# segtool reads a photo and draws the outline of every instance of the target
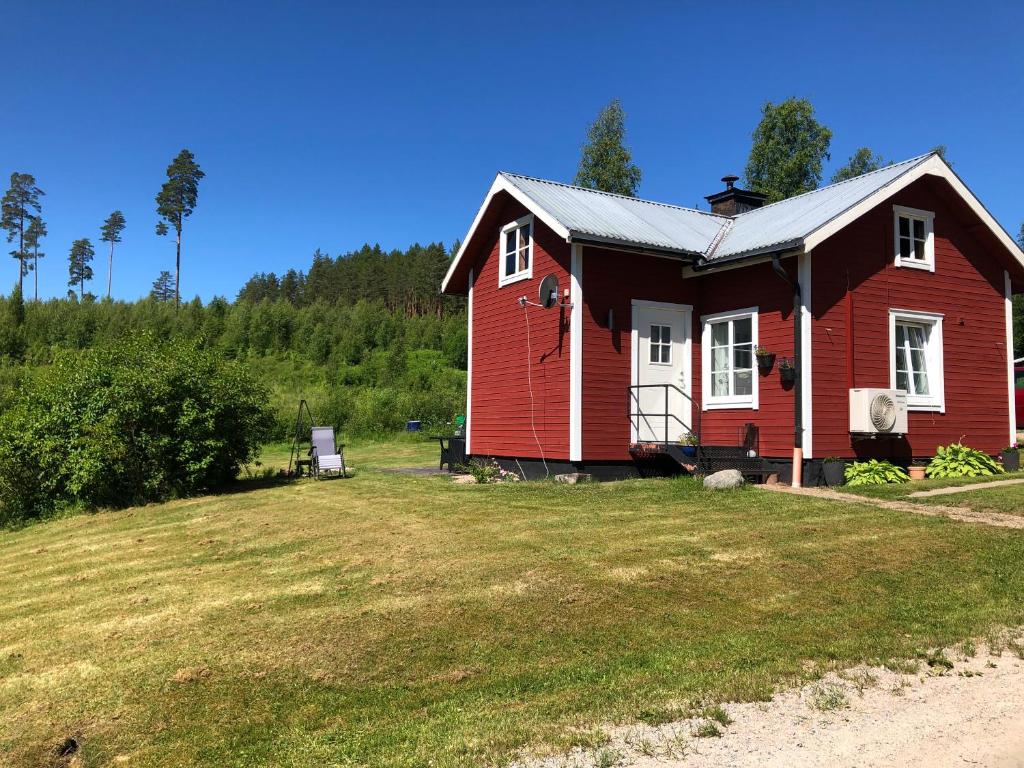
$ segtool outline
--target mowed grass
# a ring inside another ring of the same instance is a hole
[[[979,512],[992,512],[1019,515],[1024,515],[1024,484],[1008,486],[980,489],[930,497],[908,499],[914,503],[937,504],[948,506],[966,507]]]
[[[346,457],[357,469],[354,479],[298,483],[48,522],[0,537],[0,763],[22,766],[54,765],[54,748],[73,735],[82,766],[446,766],[500,763],[523,748],[561,749],[592,738],[594,724],[657,716],[690,703],[767,698],[775,686],[807,676],[811,667],[897,657],[1024,621],[1024,535],[1020,532],[749,489],[712,495],[690,480],[654,480],[574,486],[534,483],[457,487],[444,478],[384,474],[384,466],[433,463],[436,445],[407,442],[349,446]],[[267,464],[280,462],[281,447],[267,455]]]
[[[872,498],[890,500],[904,500],[916,503],[940,503],[946,505],[974,506],[976,500],[982,500],[988,497],[996,500],[995,505],[984,508],[990,511],[1015,512],[1024,514],[1024,484],[972,491],[965,491],[961,494],[947,494],[931,497],[919,497],[909,498],[910,494],[921,491],[985,484],[1009,480],[1024,480],[1024,472],[1009,472],[998,475],[985,477],[965,478],[926,479],[917,481],[874,486],[863,486],[855,487],[843,486],[837,490]]]

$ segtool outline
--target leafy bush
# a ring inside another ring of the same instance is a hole
[[[899,483],[908,481],[909,477],[905,471],[887,461],[871,460],[864,462],[854,462],[846,467],[844,475],[846,484],[851,487],[871,485],[883,485],[893,483]]]
[[[160,342],[145,334],[123,342],[80,353],[62,353],[51,366],[25,381],[21,393],[0,418],[0,524],[35,517],[57,508],[72,506],[120,506],[149,502],[213,489],[236,480],[240,466],[254,458],[266,433],[269,420],[266,391],[245,368],[187,342]]]
[[[938,447],[936,455],[929,464],[926,470],[926,476],[933,478],[948,478],[989,476],[1002,473],[1003,469],[994,459],[986,454],[957,442],[944,447]]]
[[[501,468],[494,459],[474,459],[458,468],[462,471],[472,475],[478,485],[501,481],[514,482],[520,479],[516,473]]]

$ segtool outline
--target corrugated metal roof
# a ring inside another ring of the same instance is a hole
[[[510,173],[501,173],[503,177],[525,194],[572,233],[641,246],[703,255],[729,218],[690,209],[582,188]]]
[[[849,180],[828,186],[730,218],[692,209],[602,192],[506,172],[499,174],[561,224],[573,235],[588,236],[625,244],[703,255],[710,261],[797,245],[806,237],[847,210],[928,159],[931,155],[923,155]]]
[[[712,255],[712,260],[737,256],[798,242],[816,230],[929,158],[929,154],[898,163],[891,166],[741,214],[734,218],[732,226]]]

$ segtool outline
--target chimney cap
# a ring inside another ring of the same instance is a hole
[[[731,174],[727,174],[721,178],[721,181],[725,183],[727,189],[732,189],[736,181],[738,181],[739,177]]]

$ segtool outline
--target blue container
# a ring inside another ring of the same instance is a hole
[[[421,430],[421,420],[409,420],[406,424],[406,428],[407,432],[417,432]]]
[[[697,451],[696,446],[689,445],[682,446],[682,451],[683,455],[687,456],[692,457],[696,456]]]

